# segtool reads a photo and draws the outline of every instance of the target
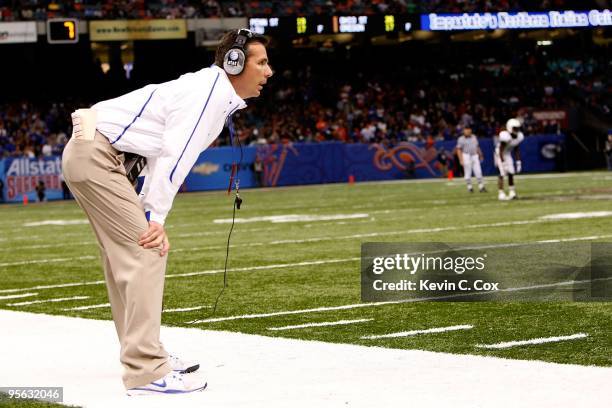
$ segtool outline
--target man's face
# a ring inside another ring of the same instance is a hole
[[[267,81],[273,74],[272,70],[268,63],[268,59],[266,49],[263,44],[257,42],[248,44],[247,53],[248,56],[244,70],[237,78],[239,91],[238,93],[243,99],[255,97],[259,96],[263,87]]]
[[[463,133],[465,137],[470,137],[472,134],[472,129],[467,127],[463,129]]]

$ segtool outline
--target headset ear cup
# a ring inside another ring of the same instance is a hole
[[[232,75],[239,75],[243,71],[246,57],[243,51],[239,48],[231,48],[225,55],[224,60],[223,67],[227,74]]]

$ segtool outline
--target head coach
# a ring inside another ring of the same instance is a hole
[[[266,51],[267,39],[244,29],[227,32],[216,50],[215,65],[161,84],[152,84],[116,98],[97,103],[90,109],[81,109],[73,113],[73,134],[63,153],[62,167],[65,179],[79,205],[87,215],[98,242],[114,321],[121,346],[120,360],[124,368],[123,381],[129,395],[190,392],[204,389],[207,382],[198,375],[186,374],[200,367],[167,353],[160,341],[162,303],[167,256],[170,246],[164,223],[176,193],[201,153],[216,139],[233,113],[246,106],[244,99],[257,97],[272,74]],[[146,176],[139,197],[127,177],[135,171],[125,162],[128,155],[134,157],[136,173],[146,164]]]

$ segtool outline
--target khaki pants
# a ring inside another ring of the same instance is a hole
[[[102,259],[112,313],[121,347],[120,359],[124,369],[123,382],[127,389],[144,385],[161,378],[171,371],[168,361],[168,355],[159,339],[166,263],[167,256],[159,257],[159,249],[145,249],[137,244],[139,237],[148,227],[144,211],[132,186],[126,177],[123,162],[123,154],[112,147],[106,137],[96,131],[94,140],[71,138],[64,151],[62,164],[64,177],[77,202],[85,212],[97,238]]]

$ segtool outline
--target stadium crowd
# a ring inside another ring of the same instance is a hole
[[[507,11],[565,9],[607,8],[611,5],[609,0],[437,0],[344,0],[340,1],[318,0],[293,0],[289,1],[271,0],[266,1],[248,0],[126,0],[119,1],[103,0],[76,0],[66,1],[44,0],[0,0],[0,21],[41,20],[58,17],[69,17],[83,19],[99,19],[202,18],[259,16],[263,15],[286,16],[290,15],[343,14],[411,13],[446,12]]]
[[[567,108],[571,93],[579,93],[587,105],[597,104],[597,108],[609,112],[610,104],[602,103],[611,90],[606,74],[610,68],[608,60],[592,58],[585,60],[558,59],[542,62],[532,53],[525,53],[515,64],[501,63],[493,59],[451,68],[430,67],[404,68],[402,73],[359,71],[353,74],[329,75],[325,67],[308,65],[287,68],[277,73],[262,96],[236,118],[236,127],[244,144],[286,141],[317,142],[332,141],[395,144],[401,141],[422,142],[453,139],[459,136],[463,127],[469,124],[477,135],[487,138],[496,135],[507,119],[521,113],[526,133],[558,133],[561,123],[535,121],[532,110]],[[69,121],[71,111],[88,104],[81,101],[63,101],[62,103],[40,104],[22,102],[0,105],[0,156],[37,156],[61,153],[71,129]],[[217,143],[228,144],[225,134]]]
[[[534,118],[533,111],[567,109],[581,99],[590,108],[597,101],[597,108],[609,112],[609,101],[602,103],[611,90],[606,74],[611,68],[606,58],[585,60],[557,59],[548,62],[540,61],[535,53],[527,53],[512,63],[501,63],[491,58],[477,63],[440,68],[445,65],[407,68],[402,73],[376,72],[358,72],[353,75],[329,75],[325,69],[317,70],[309,66],[280,72],[274,80],[274,86],[261,103],[257,103],[237,120],[243,139],[250,143],[285,141],[319,142],[330,141],[395,144],[401,141],[420,142],[454,139],[460,135],[463,127],[470,125],[476,135],[493,138],[502,129],[507,119],[519,114],[523,120],[526,134],[561,132],[562,123],[557,121],[539,121]]]

